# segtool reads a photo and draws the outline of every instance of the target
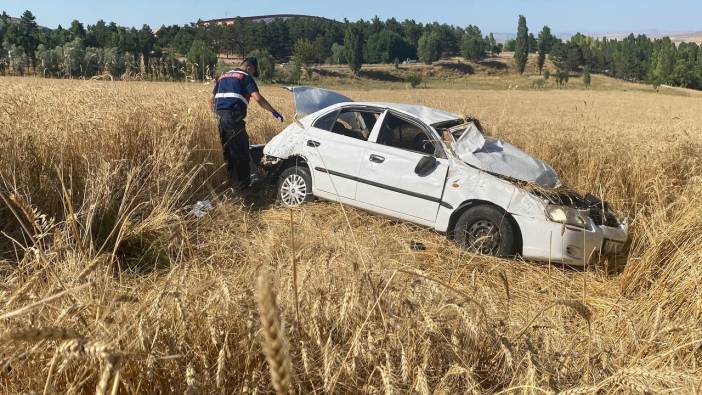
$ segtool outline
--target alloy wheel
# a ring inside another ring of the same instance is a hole
[[[487,220],[478,220],[471,225],[466,231],[467,237],[467,243],[468,247],[482,254],[489,255],[495,255],[499,248],[501,240],[499,228],[491,222]]]
[[[296,206],[300,205],[304,202],[307,195],[307,185],[303,177],[297,174],[289,174],[283,181],[280,188],[280,198],[286,206]]]

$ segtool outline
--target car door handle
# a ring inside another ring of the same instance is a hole
[[[383,163],[385,160],[385,158],[381,156],[375,154],[371,154],[369,158],[370,161],[376,163]]]
[[[315,147],[315,148],[320,146],[320,143],[317,141],[312,140],[308,140],[307,142],[307,146],[311,147]]]

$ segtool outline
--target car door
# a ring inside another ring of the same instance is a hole
[[[361,203],[378,208],[387,213],[398,213],[409,219],[416,219],[423,223],[434,223],[439,209],[448,170],[448,163],[441,144],[437,142],[433,131],[421,123],[407,116],[390,110],[382,117],[380,126],[371,139],[377,140],[364,152],[359,173],[356,200]],[[426,157],[433,163],[430,171],[420,175],[415,171],[420,161]]]
[[[307,139],[305,143],[305,150],[313,176],[313,187],[320,196],[336,200],[354,200],[356,193],[356,181],[365,149],[369,143],[368,139],[382,111],[368,108],[344,107],[325,114],[319,117],[307,131]]]

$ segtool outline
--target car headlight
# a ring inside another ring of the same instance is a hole
[[[546,215],[551,221],[568,225],[586,229],[589,227],[589,222],[586,216],[582,214],[578,211],[569,207],[553,205],[549,205],[546,209]]]

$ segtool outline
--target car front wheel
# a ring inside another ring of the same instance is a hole
[[[454,229],[454,239],[458,245],[470,251],[486,255],[492,255],[502,257],[513,256],[516,252],[516,242],[514,225],[507,215],[496,208],[486,205],[481,205],[472,207],[462,213],[458,220]]]
[[[306,167],[294,166],[283,171],[279,177],[277,189],[277,200],[286,206],[298,206],[304,203],[309,202],[313,199],[312,190],[312,183],[310,173]]]

